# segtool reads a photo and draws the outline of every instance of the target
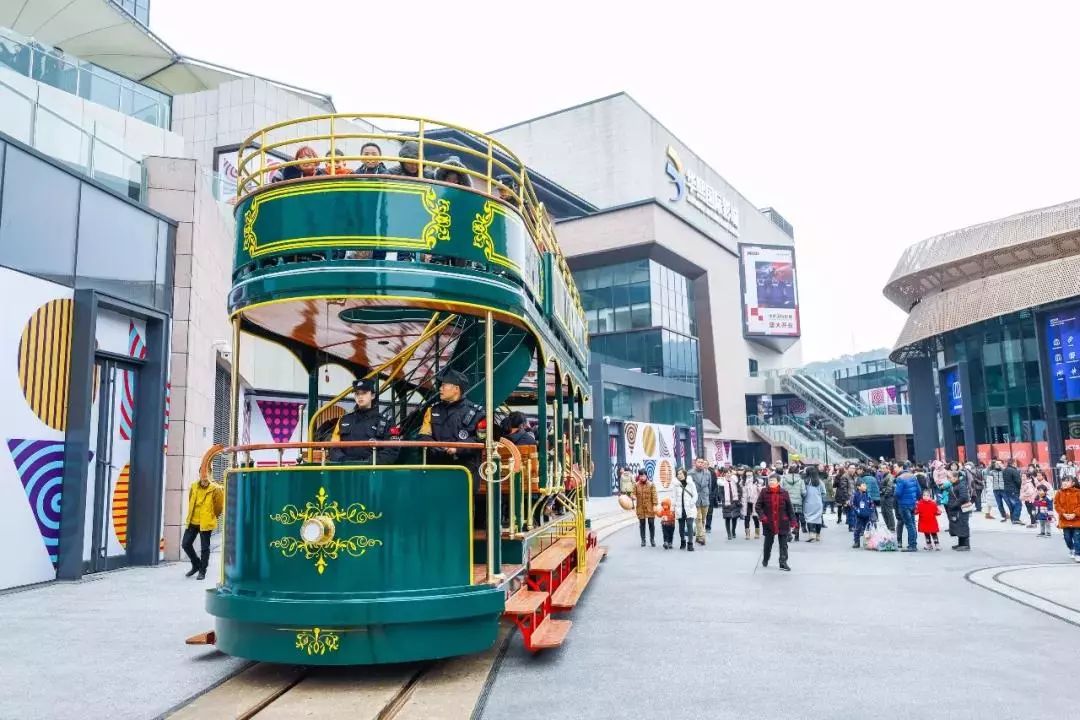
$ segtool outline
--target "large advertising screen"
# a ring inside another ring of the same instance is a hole
[[[798,300],[797,278],[793,246],[771,246],[739,243],[741,281],[742,285],[744,336],[787,337],[797,338],[801,335]]]
[[[1080,305],[1047,314],[1046,321],[1047,347],[1049,355],[1048,360],[1054,397],[1056,401],[1080,400],[1080,322]]]
[[[945,374],[944,383],[945,387],[943,389],[947,395],[949,412],[950,416],[958,416],[962,414],[963,408],[962,391],[957,369],[954,368],[949,370]]]

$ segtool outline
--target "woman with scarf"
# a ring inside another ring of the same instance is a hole
[[[741,516],[743,500],[742,489],[734,472],[727,468],[720,470],[720,476],[717,483],[718,495],[718,504],[723,516],[728,540],[735,540],[738,521]]]
[[[754,539],[761,538],[760,521],[756,514],[755,506],[761,490],[762,483],[752,470],[747,469],[743,472],[741,481],[742,493],[745,500],[744,526],[746,539],[751,540],[750,525],[752,518],[754,526]]]

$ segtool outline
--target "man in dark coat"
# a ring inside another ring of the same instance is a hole
[[[949,534],[957,538],[959,543],[951,548],[958,551],[970,551],[970,508],[966,510],[963,509],[971,500],[969,481],[965,473],[960,472],[950,490],[946,507],[946,511],[949,523]]]
[[[528,422],[525,414],[519,411],[512,411],[507,418],[508,433],[504,437],[516,446],[535,446],[537,443],[534,433],[529,429]]]
[[[355,407],[353,411],[345,414],[338,420],[331,437],[331,441],[361,441],[386,440],[391,433],[387,423],[380,415],[375,394],[375,384],[373,380],[363,379],[353,382]],[[350,462],[371,463],[373,455],[373,448],[361,447],[349,447],[345,448],[331,448],[330,453],[330,460],[334,462]],[[377,449],[373,456],[381,464],[391,464],[397,459],[398,447]]]
[[[1002,474],[1003,478],[1004,491],[1005,499],[1009,507],[1010,516],[1014,525],[1023,525],[1024,523],[1020,520],[1021,510],[1021,505],[1019,497],[1021,489],[1022,478],[1015,459],[1009,459],[1008,463]]]
[[[426,410],[423,419],[419,439],[446,443],[480,443],[478,432],[486,430],[481,423],[485,418],[483,409],[463,396],[469,381],[463,373],[447,368],[438,373],[439,389],[439,400]],[[470,473],[473,479],[474,499],[474,517],[477,527],[483,527],[486,523],[486,503],[478,493],[479,483],[483,481],[479,476],[479,465],[482,454],[478,449],[445,448],[436,446],[427,448],[427,462],[431,464],[464,466]]]
[[[767,567],[775,539],[779,541],[779,569],[790,572],[788,562],[788,539],[797,521],[789,493],[780,486],[780,475],[774,474],[768,478],[768,486],[760,492],[755,508],[755,510],[761,522],[764,535],[762,566]]]

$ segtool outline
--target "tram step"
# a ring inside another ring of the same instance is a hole
[[[552,595],[552,610],[561,611],[573,609],[579,600],[601,561],[607,552],[607,547],[594,546],[588,550],[586,557],[586,569],[584,573],[572,572],[566,577]]]
[[[556,619],[548,617],[536,628],[531,637],[530,650],[548,649],[558,647],[563,643],[572,625],[572,621]]]
[[[548,598],[548,594],[545,592],[529,590],[523,587],[511,596],[507,601],[504,610],[504,614],[511,615],[525,615],[537,612]]]
[[[529,566],[530,572],[552,572],[559,569],[568,556],[576,551],[576,541],[571,538],[564,538],[557,541],[530,561]]]

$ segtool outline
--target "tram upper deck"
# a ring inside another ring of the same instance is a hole
[[[507,328],[518,328],[530,336],[545,364],[552,360],[580,386],[586,384],[587,350],[586,324],[578,293],[556,239],[551,221],[520,158],[495,138],[451,124],[406,115],[318,115],[268,126],[247,139],[239,153],[236,203],[237,233],[230,311],[248,331],[289,346],[297,355],[322,354],[358,371],[381,367],[422,336],[437,313],[480,316],[489,311]],[[397,329],[378,340],[372,328],[393,319]],[[379,130],[376,125],[394,126],[395,130]]]

